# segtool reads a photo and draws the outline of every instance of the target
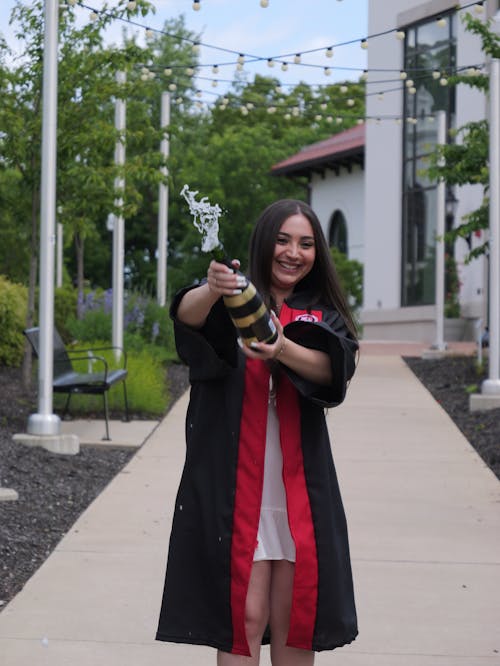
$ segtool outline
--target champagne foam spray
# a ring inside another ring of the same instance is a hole
[[[180,194],[184,197],[189,206],[189,210],[193,217],[193,222],[195,226],[202,235],[202,243],[201,248],[203,252],[209,252],[218,247],[219,243],[218,237],[219,227],[218,219],[222,213],[221,207],[217,204],[211,205],[206,197],[196,200],[197,191],[191,191],[186,183],[182,189]]]

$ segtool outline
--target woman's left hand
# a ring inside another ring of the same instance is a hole
[[[271,317],[278,334],[277,340],[271,344],[263,342],[252,342],[250,347],[245,344],[240,340],[243,353],[249,358],[263,360],[272,360],[282,355],[286,342],[286,337],[284,336],[283,327],[275,313],[271,310]]]

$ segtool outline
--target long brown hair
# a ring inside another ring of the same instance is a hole
[[[332,306],[340,313],[353,336],[357,338],[356,326],[342,288],[320,223],[316,215],[309,205],[299,200],[283,199],[275,202],[268,206],[257,220],[250,239],[249,254],[249,276],[266,303],[268,307],[275,307],[271,293],[272,264],[277,236],[285,220],[296,214],[301,214],[307,218],[312,226],[315,242],[315,260],[311,270],[295,287],[294,292],[302,291],[310,294],[310,308],[319,303],[328,306]]]

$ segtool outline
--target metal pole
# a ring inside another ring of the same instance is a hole
[[[57,246],[56,263],[56,287],[62,287],[63,280],[62,276],[63,268],[63,227],[62,223],[58,222],[57,225],[57,241],[56,248]]]
[[[481,393],[491,395],[500,395],[500,116],[500,59],[492,59],[490,65],[490,76],[489,159],[490,174],[489,189],[489,267],[490,271],[489,288],[489,378],[482,382]]]
[[[166,302],[167,272],[167,254],[168,232],[168,186],[160,182],[159,189],[158,235],[157,262],[157,301],[160,306],[165,306]],[[161,99],[161,128],[165,130],[169,126],[170,120],[170,94],[163,91]],[[160,152],[164,158],[168,158],[169,152],[169,139],[166,131],[164,131],[160,146]],[[161,173],[165,178],[168,174],[167,167],[161,167]]]
[[[120,212],[114,216],[113,235],[113,262],[112,291],[113,295],[112,310],[112,346],[123,347],[124,307],[124,219],[121,211],[123,204],[123,192],[126,184],[122,175],[115,179],[114,185],[116,194],[115,205]],[[124,100],[117,97],[115,101],[115,127],[119,135],[115,145],[115,166],[122,168],[125,163],[125,139],[126,117],[126,104]],[[125,72],[117,72],[116,80],[119,85],[123,85],[126,80]]]
[[[435,295],[436,321],[436,339],[434,344],[434,348],[439,351],[443,351],[447,348],[444,339],[444,303],[445,281],[445,242],[444,242],[446,206],[446,185],[444,180],[440,180],[437,185],[436,238]],[[442,145],[446,144],[446,111],[437,111],[438,130],[437,141],[438,145]]]
[[[52,391],[53,375],[54,291],[55,235],[56,171],[57,105],[57,90],[58,22],[59,0],[45,0],[44,13],[44,33],[43,82],[42,102],[43,108],[42,127],[41,177],[40,247],[40,269],[39,324],[40,328],[39,345],[38,390],[38,413],[29,416],[27,429],[29,434],[38,435],[58,435],[60,431],[60,418],[53,413],[53,395]]]

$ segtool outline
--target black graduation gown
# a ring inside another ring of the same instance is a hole
[[[215,304],[202,330],[193,330],[176,319],[176,310],[186,289],[179,292],[171,308],[179,357],[189,365],[191,390],[186,420],[186,458],[175,506],[157,640],[206,645],[237,654],[250,655],[244,628],[244,609],[259,520],[263,477],[269,379],[268,364],[247,359],[238,347],[235,331],[221,300]],[[354,369],[357,346],[338,312],[318,305],[307,311],[303,295],[295,294],[284,303],[279,316],[288,338],[308,347],[329,353],[333,379],[331,386],[319,386],[300,377],[281,363],[277,401],[289,524],[296,548],[296,559],[288,646],[317,651],[333,649],[355,640],[357,627],[346,522],[332,456],[323,409],[341,404]],[[267,631],[263,642],[270,641]]]

